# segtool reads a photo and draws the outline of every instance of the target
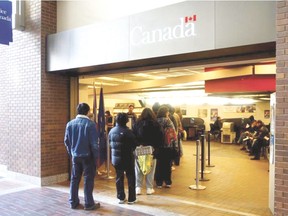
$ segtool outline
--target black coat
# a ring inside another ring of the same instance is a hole
[[[112,128],[108,136],[111,149],[111,159],[112,164],[115,168],[122,169],[133,168],[134,170],[134,156],[133,151],[135,150],[136,146],[136,138],[132,131],[126,126],[122,126],[116,125],[116,127]]]
[[[152,146],[154,149],[154,156],[156,157],[160,147],[163,146],[164,138],[163,130],[160,124],[155,120],[142,120],[138,119],[138,120],[133,127],[133,132],[135,135],[137,139],[138,147],[139,145],[148,146]]]

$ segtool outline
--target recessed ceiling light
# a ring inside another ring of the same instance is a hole
[[[97,77],[97,79],[105,80],[110,81],[124,82],[128,83],[129,82],[133,82],[130,80],[117,78],[109,77]]]
[[[144,73],[138,73],[136,74],[132,74],[132,76],[141,77],[143,77],[153,79],[166,79],[166,77],[162,76],[157,76]]]

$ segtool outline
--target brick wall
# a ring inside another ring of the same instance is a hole
[[[63,140],[65,125],[68,120],[69,100],[69,78],[64,76],[46,73],[46,35],[56,32],[56,1],[25,1],[25,31],[13,31],[13,43],[9,46],[0,45],[0,50],[1,54],[0,63],[1,88],[0,95],[0,129],[1,133],[0,140],[0,165],[7,166],[8,171],[34,177],[42,178],[67,173],[67,156],[64,147]]]
[[[40,31],[40,4],[34,4],[30,3],[26,4],[25,17],[26,27],[25,31],[13,31],[13,42],[8,46],[1,46],[0,51],[5,53],[3,59],[1,54],[0,72],[2,77],[4,77],[4,83],[1,79],[1,95],[0,100],[1,105],[0,114],[1,122],[0,126],[1,136],[1,148],[4,147],[5,152],[1,151],[1,164],[5,165],[9,171],[32,176],[40,176],[40,123],[40,96],[41,90],[40,79],[41,61],[39,53],[41,44]]]
[[[42,88],[41,97],[41,149],[41,177],[51,176],[63,173],[67,173],[67,165],[68,158],[64,147],[63,140],[66,124],[69,118],[69,78],[58,74],[48,74],[45,69],[46,67],[45,63],[46,61],[46,43],[45,45],[47,35],[56,32],[56,26],[57,20],[56,11],[56,2],[46,1],[42,1],[42,27],[41,34],[42,38],[41,41],[42,45],[41,56],[42,65],[41,90]]]
[[[288,215],[288,142],[287,144],[288,136],[288,1],[278,1],[277,4],[277,16],[276,27],[277,31],[276,48],[276,63],[277,67],[276,84],[276,125],[275,142],[276,142],[275,149],[275,188],[274,215],[280,216]]]

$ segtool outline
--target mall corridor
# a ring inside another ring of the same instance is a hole
[[[211,143],[211,156],[210,165],[215,165],[215,167],[206,167],[204,171],[212,171],[208,174],[204,174],[204,179],[209,179],[209,181],[199,181],[200,185],[206,186],[206,190],[193,190],[189,189],[189,185],[195,185],[196,141],[185,141],[183,145],[184,147],[184,155],[179,166],[172,172],[173,178],[172,188],[155,189],[155,194],[151,195],[144,194],[137,197],[138,203],[133,205],[123,204],[121,206],[116,198],[115,179],[108,180],[106,174],[97,177],[95,183],[94,198],[101,203],[101,208],[94,211],[84,211],[83,209],[71,210],[68,203],[69,181],[46,187],[39,187],[21,182],[12,181],[4,177],[0,178],[0,215],[79,215],[140,215],[163,215],[167,216],[171,215],[220,216],[236,215],[251,216],[268,216],[272,215],[268,207],[268,189],[269,165],[268,160],[261,157],[260,161],[252,161],[247,153],[239,150],[241,146],[234,144],[223,144],[215,142]],[[83,184],[80,192],[81,202],[83,205]],[[109,176],[114,177],[114,170],[111,166],[112,171]]]

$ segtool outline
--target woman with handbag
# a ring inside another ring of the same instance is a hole
[[[144,177],[146,182],[146,194],[150,195],[155,192],[153,188],[155,170],[157,161],[156,159],[158,155],[160,145],[162,145],[163,139],[163,134],[162,129],[159,123],[157,122],[156,117],[152,110],[149,108],[145,108],[142,112],[140,116],[137,120],[133,127],[133,131],[135,135],[139,146],[150,146],[153,150],[152,155],[142,155],[138,157],[136,153],[135,171],[136,175],[136,194],[140,196],[143,185]],[[152,152],[148,153],[149,154]]]

